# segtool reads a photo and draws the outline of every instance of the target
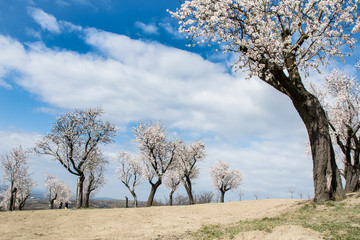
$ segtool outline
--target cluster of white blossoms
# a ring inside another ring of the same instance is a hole
[[[235,68],[246,68],[250,70],[250,75],[257,75],[273,64],[285,69],[288,53],[296,57],[296,66],[303,70],[310,68],[317,69],[320,64],[327,64],[330,57],[337,56],[341,58],[347,53],[342,52],[341,47],[347,44],[352,48],[355,43],[355,39],[351,37],[351,31],[356,33],[360,28],[357,10],[359,0],[279,0],[193,0],[184,2],[176,12],[171,12],[172,16],[180,20],[179,31],[188,34],[191,40],[199,44],[203,42],[219,44],[225,53],[231,51],[239,54],[238,61],[234,64]]]

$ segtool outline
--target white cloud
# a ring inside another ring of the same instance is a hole
[[[65,31],[66,32],[82,31],[82,27],[71,23],[66,21],[59,21],[52,15],[45,12],[41,9],[37,8],[28,8],[28,12],[31,17],[40,25],[42,29],[49,31],[52,33],[59,34]],[[27,30],[29,34],[34,36],[38,38],[40,38],[40,33],[39,33],[34,30],[30,29],[31,30]]]
[[[158,29],[156,25],[154,24],[145,24],[141,22],[135,22],[135,26],[140,29],[146,34],[158,34]]]
[[[226,73],[225,68],[219,64],[215,64],[205,60],[198,55],[162,45],[158,43],[147,43],[137,40],[133,40],[125,36],[104,32],[93,29],[86,29],[86,41],[101,53],[99,55],[95,53],[81,54],[71,51],[50,49],[40,44],[31,44],[26,51],[22,44],[8,37],[0,36],[0,50],[7,53],[0,56],[0,66],[18,71],[22,76],[15,81],[30,92],[40,96],[42,100],[56,107],[68,109],[102,105],[111,119],[121,125],[125,125],[131,122],[155,119],[162,120],[171,127],[175,127],[183,130],[223,135],[273,137],[280,130],[289,129],[291,134],[298,132],[300,121],[289,100],[266,85],[256,80],[242,80],[237,76]]]
[[[170,22],[166,22],[164,21],[160,23],[159,22],[159,26],[165,30],[167,32],[177,39],[182,39],[186,37],[186,35],[182,33],[179,32],[177,28],[179,26],[173,26]]]
[[[47,30],[53,33],[59,34],[61,32],[60,27],[55,17],[45,12],[41,9],[37,8],[29,8],[28,12],[39,25],[45,30]]]

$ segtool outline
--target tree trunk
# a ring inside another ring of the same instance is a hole
[[[22,210],[24,207],[28,198],[29,198],[30,194],[29,194],[20,202],[19,203],[19,210]]]
[[[137,208],[138,206],[137,196],[135,192],[136,191],[130,191],[134,199],[134,208]]]
[[[194,205],[195,203],[194,198],[192,192],[192,187],[191,180],[189,176],[185,176],[185,179],[184,186],[187,192],[189,201],[189,205]]]
[[[91,191],[90,193],[88,190],[86,190],[84,196],[84,208],[89,208],[90,206],[89,202],[90,200],[90,195]]]
[[[151,181],[149,181],[151,185],[151,189],[149,197],[147,203],[147,207],[148,207],[152,206],[154,198],[157,188],[161,185],[162,181],[160,177],[154,185]]]
[[[220,190],[221,195],[220,198],[220,203],[224,203],[224,201],[225,191]]]
[[[347,169],[345,178],[346,182],[345,187],[345,192],[355,192],[359,190],[360,188],[360,167],[358,166],[348,166]]]
[[[173,206],[173,195],[175,191],[172,189],[169,195],[169,205],[172,206]]]
[[[335,161],[335,156],[329,132],[329,127],[327,118],[325,112],[317,98],[304,89],[293,95],[289,95],[297,111],[305,124],[309,138],[311,147],[313,162],[313,175],[315,194],[314,201],[324,201],[335,200],[336,193],[343,194],[341,182],[340,173]]]
[[[15,210],[16,192],[17,190],[16,186],[14,189],[13,184],[12,182],[11,184],[10,190],[9,211],[11,211]]]
[[[78,178],[77,186],[76,203],[76,208],[78,209],[82,207],[83,203],[83,188],[85,177],[82,173]]]

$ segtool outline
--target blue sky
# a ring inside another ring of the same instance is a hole
[[[240,169],[243,173],[242,189],[245,199],[254,199],[255,191],[263,198],[286,198],[290,196],[288,189],[295,186],[298,192],[313,194],[311,159],[305,155],[306,130],[288,98],[256,79],[246,80],[247,74],[242,72],[232,73],[230,67],[234,56],[221,54],[206,46],[188,48],[186,38],[177,32],[177,20],[172,19],[166,9],[175,10],[179,5],[179,1],[160,0],[154,1],[136,0],[132,1],[114,0],[97,1],[93,0],[0,0],[0,155],[4,154],[21,143],[24,148],[31,148],[38,139],[49,131],[54,120],[61,113],[75,109],[102,106],[105,112],[104,118],[116,125],[119,130],[116,142],[103,148],[109,159],[120,150],[136,152],[136,148],[132,141],[133,137],[132,128],[139,121],[161,120],[172,135],[181,137],[189,141],[201,139],[207,144],[207,158],[200,164],[201,174],[194,187],[195,193],[212,190],[208,170],[219,158],[230,163],[230,167]],[[31,156],[30,161],[32,173],[37,182],[37,188],[42,188],[45,174],[49,173],[64,180],[75,190],[76,177],[70,174],[57,163],[44,156]],[[130,195],[114,175],[117,165],[112,161],[106,172],[107,184],[97,193],[99,197],[123,198]],[[144,182],[137,190],[140,200],[147,200],[149,184]],[[226,194],[225,201],[238,200],[238,191]],[[169,191],[162,186],[155,197],[162,200]],[[350,59],[342,67],[353,71],[354,59]]]

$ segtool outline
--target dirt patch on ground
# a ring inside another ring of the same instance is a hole
[[[278,199],[236,202],[220,204],[206,204],[190,206],[174,206],[128,209],[100,209],[78,210],[49,210],[5,212],[0,212],[0,225],[1,239],[187,239],[191,237],[188,233],[198,230],[202,225],[215,224],[228,224],[243,220],[260,219],[266,217],[274,217],[286,212],[293,211],[302,205],[303,200]],[[260,232],[249,232],[239,234],[236,239],[316,239],[317,234],[313,231],[296,226],[282,226],[267,234]]]

